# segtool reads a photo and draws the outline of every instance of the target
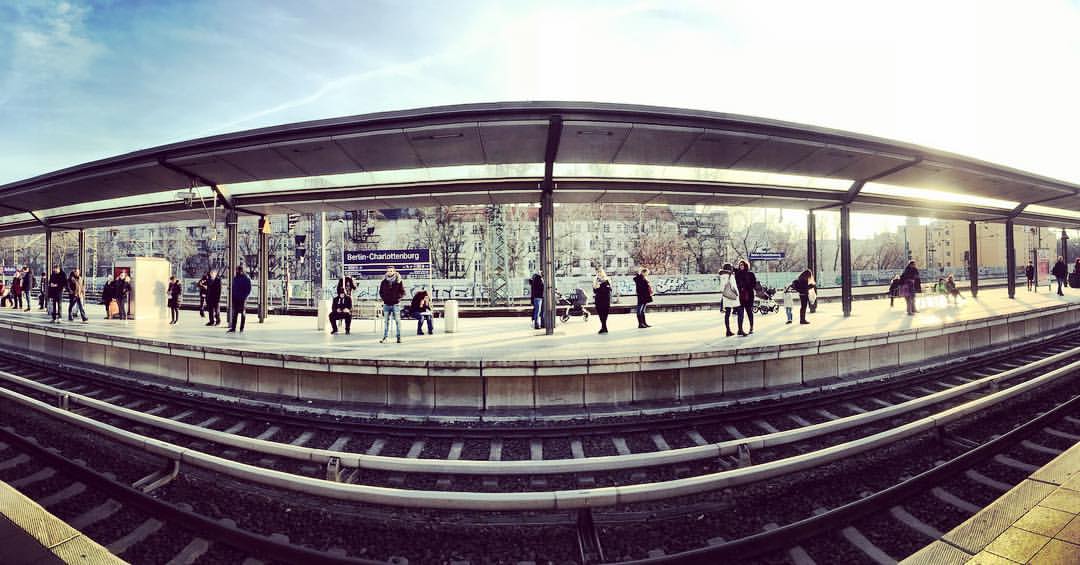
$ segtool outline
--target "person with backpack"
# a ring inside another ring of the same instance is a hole
[[[791,284],[791,288],[798,294],[800,303],[800,324],[810,324],[806,317],[807,309],[810,301],[809,297],[811,289],[816,289],[816,284],[811,271],[808,269],[802,272]]]
[[[637,275],[633,278],[635,285],[635,289],[637,300],[637,304],[635,309],[637,316],[639,329],[652,327],[646,321],[646,308],[649,303],[653,302],[653,290],[647,276],[650,270],[646,267],[641,267]]]
[[[388,335],[390,319],[394,320],[396,331],[396,342],[401,344],[401,332],[399,302],[405,295],[405,291],[401,276],[396,271],[395,267],[388,266],[384,279],[380,282],[379,295],[383,302],[384,334],[379,343],[385,343]]]
[[[740,260],[734,275],[738,289],[739,297],[739,301],[741,308],[738,314],[738,335],[744,337],[752,334],[754,329],[753,308],[756,287],[758,283],[755,275],[750,269],[749,263],[745,260]],[[743,315],[744,311],[749,323],[749,331],[744,333],[743,326]]]
[[[252,286],[250,278],[246,274],[243,265],[236,266],[235,275],[230,286],[231,296],[232,315],[229,324],[229,328],[226,333],[233,333],[237,331],[237,322],[239,319],[239,332],[243,333],[246,321],[246,301],[250,294]]]
[[[595,308],[601,324],[599,334],[608,334],[607,324],[610,308],[612,289],[609,277],[603,269],[597,269],[596,277],[593,284],[594,290],[594,300]]]
[[[216,269],[211,269],[208,278],[206,286],[206,307],[209,318],[209,320],[206,326],[216,326],[220,325],[220,302],[222,290],[222,282]]]
[[[741,318],[741,306],[739,302],[739,296],[737,283],[734,276],[732,264],[726,262],[718,273],[719,284],[721,291],[721,308],[724,312],[724,322],[726,330],[726,336],[730,337],[734,335],[731,329],[730,318],[733,310],[735,310],[737,316]]]
[[[69,295],[68,314],[69,321],[73,321],[76,310],[79,314],[83,323],[88,321],[85,311],[83,302],[85,298],[85,283],[80,269],[75,268],[68,277],[67,286]]]

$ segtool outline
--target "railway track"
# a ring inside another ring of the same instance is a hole
[[[0,414],[7,449],[40,450],[31,458],[85,459],[89,466],[67,465],[65,477],[87,468],[115,484],[112,489],[154,485],[150,493],[136,493],[187,513],[172,519],[150,518],[169,525],[180,523],[177,538],[198,539],[229,558],[205,557],[197,562],[229,562],[255,553],[258,542],[277,540],[279,560],[288,549],[312,551],[309,562],[335,562],[412,555],[411,559],[482,562],[492,554],[503,560],[569,562],[693,559],[711,563],[724,556],[753,561],[889,562],[937,531],[1023,476],[1016,472],[1037,466],[1080,436],[1074,398],[1079,390],[1071,374],[1080,367],[1075,335],[1043,347],[982,359],[965,366],[892,383],[897,388],[874,387],[872,400],[826,397],[826,407],[851,404],[862,409],[840,414],[804,403],[821,418],[784,429],[769,423],[775,417],[743,412],[733,421],[714,413],[713,429],[698,421],[691,429],[708,438],[705,445],[669,446],[598,456],[541,458],[471,459],[448,457],[456,449],[451,440],[444,457],[424,457],[414,438],[405,455],[367,455],[380,438],[353,422],[349,439],[323,437],[307,428],[274,439],[272,413],[256,432],[224,434],[224,414],[204,415],[184,406],[207,405],[202,399],[176,406],[102,387],[98,383],[9,361],[0,367],[3,397]],[[676,429],[667,418],[647,422],[612,422],[607,433],[627,434],[625,425],[657,430],[663,440]],[[397,543],[374,544],[349,538],[359,524]],[[489,430],[437,428],[476,441],[494,441]],[[351,434],[363,435],[365,451],[333,451],[353,444]],[[890,532],[899,520],[910,532],[907,540]],[[328,467],[311,454],[337,452]],[[773,554],[746,551],[746,547],[785,548]],[[587,430],[615,444],[594,422]],[[655,464],[681,451],[685,461]],[[443,549],[416,548],[417,538]],[[927,508],[952,507],[942,518]],[[493,535],[513,541],[507,547],[491,541]],[[314,531],[297,523],[331,525]],[[15,422],[3,415],[33,413]],[[891,503],[884,511],[866,500]],[[755,435],[743,434],[740,426],[761,431]],[[84,512],[104,504],[98,497]],[[352,452],[356,466],[342,463]],[[43,436],[26,445],[25,435]],[[66,402],[66,411],[47,406]]]

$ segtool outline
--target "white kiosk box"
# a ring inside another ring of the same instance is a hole
[[[114,278],[117,273],[126,271],[131,278],[132,293],[129,298],[128,311],[129,317],[139,320],[149,320],[162,319],[166,318],[167,298],[166,293],[171,266],[167,259],[152,257],[128,257],[117,259],[114,264]]]

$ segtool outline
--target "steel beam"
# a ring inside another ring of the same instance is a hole
[[[1007,281],[1008,295],[1010,299],[1015,299],[1016,267],[1014,238],[1014,226],[1013,221],[1010,217],[1005,224],[1006,263],[1007,271]]]
[[[841,269],[841,285],[843,313],[844,317],[850,317],[852,310],[852,271],[851,252],[850,229],[850,208],[847,204],[840,208],[840,233]]]
[[[259,256],[258,275],[259,292],[258,307],[258,315],[259,323],[263,323],[268,314],[268,296],[269,282],[268,278],[269,270],[269,235],[271,227],[269,219],[265,216],[260,218],[259,223],[259,229],[258,252]]]
[[[232,294],[232,290],[231,286],[236,267],[240,264],[239,257],[238,226],[238,213],[234,210],[230,209],[227,213],[225,218],[226,230],[226,266],[223,278],[223,287],[227,287],[223,294],[227,302],[227,321],[231,324],[233,318],[235,306],[234,302],[231,298]]]
[[[978,247],[977,226],[975,221],[970,221],[968,233],[969,237],[969,277],[971,294],[973,298],[977,297],[978,291],[978,280],[979,276],[978,259]]]
[[[539,246],[541,269],[545,284],[545,289],[542,308],[542,315],[546,334],[550,336],[554,332],[556,313],[555,301],[554,234],[554,192],[553,170],[559,147],[563,125],[561,116],[550,116],[545,152],[545,164],[544,177],[541,183],[539,226]]]
[[[224,187],[220,186],[216,183],[178,165],[171,163],[164,158],[159,158],[158,163],[163,167],[179,174],[186,176],[191,180],[200,184],[210,187],[222,201],[226,208],[231,210],[235,207],[233,199],[230,192]]]

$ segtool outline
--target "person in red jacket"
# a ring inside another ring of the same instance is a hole
[[[388,335],[390,319],[393,318],[396,328],[396,342],[401,343],[401,331],[399,302],[405,295],[405,290],[401,277],[396,271],[395,267],[391,266],[387,268],[385,278],[380,282],[379,294],[384,304],[383,310],[384,320],[384,334],[379,343],[384,343]]]

